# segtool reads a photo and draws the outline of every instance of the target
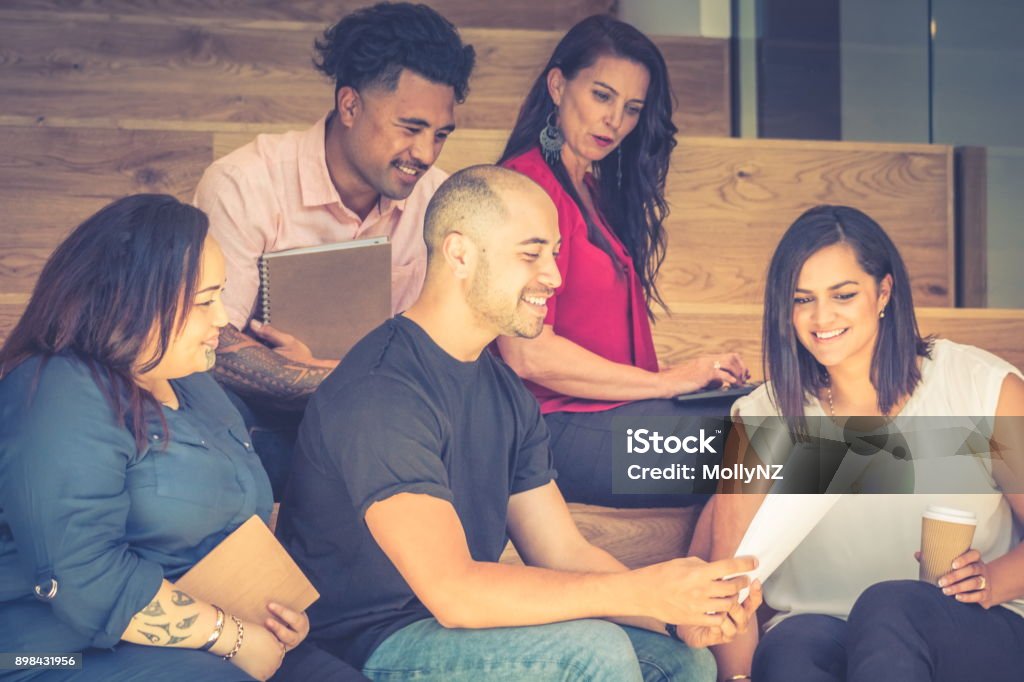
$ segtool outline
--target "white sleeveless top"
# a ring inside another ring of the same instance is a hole
[[[931,504],[973,511],[979,520],[973,544],[987,562],[1006,553],[1020,541],[1009,504],[1001,494],[988,469],[974,466],[970,488],[983,494],[878,494],[844,495],[764,585],[764,600],[780,613],[769,622],[770,627],[788,616],[804,613],[826,614],[845,619],[859,595],[868,587],[881,581],[918,578],[918,565],[912,554],[920,547],[921,513]],[[899,418],[933,416],[994,416],[1003,382],[1008,374],[1022,375],[1016,367],[981,349],[939,339],[934,344],[931,358],[922,362],[922,380],[902,410]],[[747,424],[755,417],[779,416],[764,385],[734,404],[731,415],[743,417]],[[814,399],[804,408],[807,417],[827,417],[821,403]],[[1024,598],[1002,605],[1024,617]],[[956,458],[947,457],[934,460],[946,462]]]

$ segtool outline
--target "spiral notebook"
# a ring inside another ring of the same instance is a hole
[[[283,251],[265,254],[260,258],[260,320],[293,335],[308,345],[315,356],[322,359],[341,359],[358,340],[391,316],[391,245],[386,237],[380,237]]]

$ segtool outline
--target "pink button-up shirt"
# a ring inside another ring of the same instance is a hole
[[[420,294],[425,274],[426,252],[423,237],[423,220],[429,199],[448,175],[435,167],[423,175],[408,198],[397,202],[382,198],[364,221],[342,203],[328,172],[325,154],[326,116],[306,131],[259,135],[255,140],[214,162],[205,172],[197,187],[194,204],[209,215],[211,235],[219,242],[226,260],[227,286],[223,298],[231,324],[242,330],[254,314],[259,282],[258,259],[264,253],[372,237],[389,236],[392,250],[392,313],[398,313],[409,307]]]

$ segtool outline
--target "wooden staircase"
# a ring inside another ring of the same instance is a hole
[[[113,198],[136,192],[166,192],[188,201],[203,170],[213,160],[262,133],[306,128],[332,106],[332,85],[311,67],[312,43],[327,24],[366,2],[327,0],[7,0],[0,10],[0,341],[18,319],[46,257],[71,229]],[[923,331],[984,347],[1023,367],[1024,311],[954,308],[964,248],[980,243],[957,232],[955,150],[950,146],[730,139],[729,42],[702,38],[655,37],[667,60],[678,105],[675,120],[681,131],[668,183],[670,249],[658,284],[673,313],[658,320],[654,332],[659,357],[668,364],[699,353],[738,350],[760,377],[760,313],[766,264],[783,230],[805,209],[820,203],[850,204],[865,210],[885,226],[907,259]],[[467,102],[456,109],[459,128],[447,143],[438,165],[448,171],[497,159],[526,91],[566,28],[591,13],[612,11],[615,0],[502,0],[432,0],[432,4],[459,26],[464,40],[474,45],[479,59]],[[574,513],[587,535],[633,566],[680,554],[690,539],[695,510],[611,510],[574,505]]]

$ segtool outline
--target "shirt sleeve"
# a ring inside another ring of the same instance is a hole
[[[1021,377],[1021,372],[1010,363],[989,352],[974,346],[947,343],[943,349],[932,351],[948,354],[950,361],[946,363],[947,387],[959,387],[954,394],[954,411],[964,415],[995,418],[1004,380],[1011,374]]]
[[[379,376],[370,376],[346,387],[327,403],[330,414],[321,414],[328,459],[346,485],[352,502],[362,518],[371,505],[403,492],[427,494],[450,502],[454,501],[443,457],[446,440],[445,429],[424,397],[400,381]]]
[[[45,595],[55,581],[56,589],[48,601],[57,617],[85,636],[94,647],[109,647],[119,641],[131,618],[151,601],[161,585],[163,570],[159,564],[140,558],[124,540],[131,499],[126,489],[126,469],[136,455],[135,440],[129,431],[114,422],[112,410],[86,368],[61,357],[49,361],[33,392],[34,369],[27,367],[20,377],[10,376],[2,396],[5,423],[0,436],[0,494],[21,562],[33,585],[40,585]]]
[[[545,421],[541,415],[537,401],[521,383],[518,377],[511,377],[520,387],[517,408],[521,422],[524,426],[522,440],[519,447],[516,470],[511,484],[511,494],[521,493],[541,486],[557,478],[550,446],[550,433]]]
[[[272,205],[273,201],[269,177],[263,183],[253,182],[240,169],[225,163],[215,163],[205,171],[196,189],[194,205],[206,213],[210,221],[210,235],[215,238],[224,253],[227,281],[223,299],[230,323],[241,331],[254,313],[259,284],[259,258],[267,249],[276,228],[276,219]]]

